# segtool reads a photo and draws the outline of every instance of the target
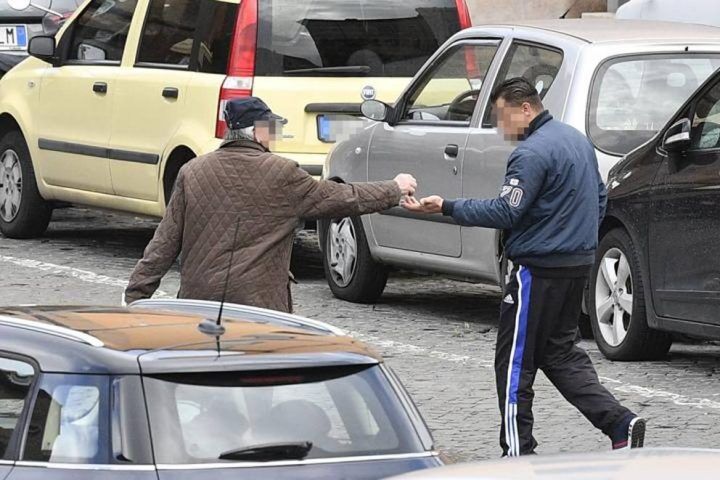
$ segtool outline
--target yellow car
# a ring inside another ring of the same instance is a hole
[[[227,99],[255,94],[290,121],[275,151],[295,160],[312,174],[319,175],[326,155],[337,138],[347,132],[348,121],[357,121],[361,99],[393,100],[432,53],[455,32],[471,24],[464,0],[307,0],[87,0],[55,37],[33,36],[28,48],[31,57],[0,79],[0,230],[7,237],[28,238],[45,232],[54,207],[76,204],[161,217],[181,165],[219,147],[225,128],[221,112]],[[14,8],[27,8],[29,0],[13,0]]]

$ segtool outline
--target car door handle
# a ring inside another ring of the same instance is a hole
[[[108,86],[107,83],[103,82],[97,82],[93,84],[93,91],[96,93],[102,94],[106,94],[108,90]]]
[[[177,99],[179,96],[179,90],[178,88],[170,87],[165,87],[162,92],[162,96],[165,98],[173,99]]]
[[[456,158],[459,154],[459,149],[458,145],[452,144],[450,144],[445,147],[445,151],[444,152],[446,156],[452,158]]]

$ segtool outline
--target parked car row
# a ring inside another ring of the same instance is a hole
[[[44,233],[54,207],[71,203],[161,217],[180,167],[195,156],[217,149],[226,130],[222,112],[227,99],[254,93],[289,120],[284,139],[275,151],[294,160],[315,176],[320,174],[326,154],[334,143],[333,124],[360,113],[361,90],[366,97],[393,98],[439,46],[460,29],[470,25],[465,0],[412,0],[391,3],[381,0],[296,2],[281,0],[90,0],[65,24],[56,37],[34,36],[28,41],[31,58],[11,70],[0,82],[0,152],[7,180],[0,192],[0,231],[8,237],[25,238]]]
[[[316,175],[327,152],[324,177],[346,182],[386,179],[401,171],[413,172],[421,185],[420,195],[493,197],[500,182],[508,155],[514,147],[497,130],[489,98],[494,85],[510,77],[523,76],[536,86],[545,104],[556,117],[584,132],[595,146],[603,176],[627,153],[646,144],[620,165],[622,176],[610,176],[611,202],[586,303],[599,346],[608,357],[616,359],[655,358],[668,351],[672,332],[719,338],[720,270],[705,237],[713,229],[715,112],[709,99],[702,115],[686,106],[669,138],[682,148],[669,151],[656,134],[684,101],[720,66],[720,29],[683,24],[601,20],[565,20],[479,27],[452,34],[469,24],[469,13],[463,0],[414,0],[391,6],[379,0],[345,3],[322,0],[300,5],[282,0],[221,1],[217,0],[90,0],[64,25],[56,39],[38,33],[23,37],[31,18],[56,18],[62,2],[48,0],[22,11],[29,20],[0,27],[0,37],[26,39],[4,47],[21,49],[26,42],[32,57],[4,77],[0,84],[0,231],[8,237],[27,238],[43,233],[56,206],[78,204],[160,216],[180,167],[195,156],[217,148],[225,131],[220,112],[227,98],[255,93],[289,119],[288,137],[276,149]],[[419,217],[398,207],[379,215],[322,222],[319,231],[327,280],[336,297],[355,302],[375,302],[382,293],[391,267],[443,274],[464,280],[502,284],[507,268],[497,231],[461,227],[446,217]],[[366,102],[365,113],[374,121],[346,142],[336,143],[335,133],[344,122],[358,122],[361,98],[390,100],[407,84],[393,105]],[[696,245],[694,259],[676,245]]]
[[[610,210],[602,226],[600,250],[586,304],[598,344],[605,355],[613,359],[657,358],[669,351],[671,331],[720,339],[720,257],[713,238],[719,232],[720,150],[719,106],[712,85],[674,117],[678,124],[671,128],[663,127],[679,107],[720,67],[720,29],[673,23],[600,20],[537,21],[521,25],[476,27],[457,34],[432,57],[392,106],[373,101],[362,105],[367,116],[379,122],[338,146],[328,156],[324,177],[346,182],[382,179],[397,171],[412,171],[419,181],[419,196],[437,194],[447,198],[496,196],[513,146],[496,128],[489,97],[495,85],[510,77],[523,76],[536,86],[546,107],[559,119],[584,132],[595,147],[603,178],[624,155],[644,144],[610,174]],[[399,207],[378,215],[321,222],[320,240],[328,283],[336,297],[355,302],[375,302],[383,292],[390,267],[443,274],[463,280],[502,284],[507,268],[498,231],[460,226],[447,217],[414,215]]]

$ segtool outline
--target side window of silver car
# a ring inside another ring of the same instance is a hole
[[[461,122],[469,124],[488,71],[498,47],[498,42],[491,41],[480,43],[466,43],[453,46],[429,69],[407,101],[402,116],[402,120],[420,120],[438,122]]]
[[[541,98],[547,94],[559,71],[563,60],[563,52],[549,46],[520,42],[516,42],[511,45],[498,75],[494,87],[511,78],[522,77],[535,86]],[[492,105],[487,105],[483,119],[483,127],[489,128],[496,125]]]

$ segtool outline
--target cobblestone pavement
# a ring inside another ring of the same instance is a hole
[[[401,376],[422,411],[435,436],[439,448],[456,460],[485,459],[498,456],[497,437],[499,427],[492,364],[499,294],[491,288],[428,277],[393,275],[381,302],[373,306],[355,305],[337,300],[331,294],[323,278],[320,256],[313,235],[303,234],[296,244],[293,269],[300,282],[294,289],[297,313],[332,323],[375,345],[385,356],[389,365]],[[0,237],[0,268],[1,304],[119,304],[126,279],[151,236],[155,225],[153,221],[89,210],[59,210],[45,239],[18,242]],[[668,359],[660,362],[615,363],[604,360],[592,342],[583,342],[596,364],[603,382],[631,409],[649,419],[648,446],[720,447],[720,345],[676,343]],[[607,449],[610,443],[573,409],[540,374],[537,381],[535,406],[536,430],[540,453],[567,451],[599,451]],[[160,288],[169,295],[176,294],[179,274],[172,272]]]

